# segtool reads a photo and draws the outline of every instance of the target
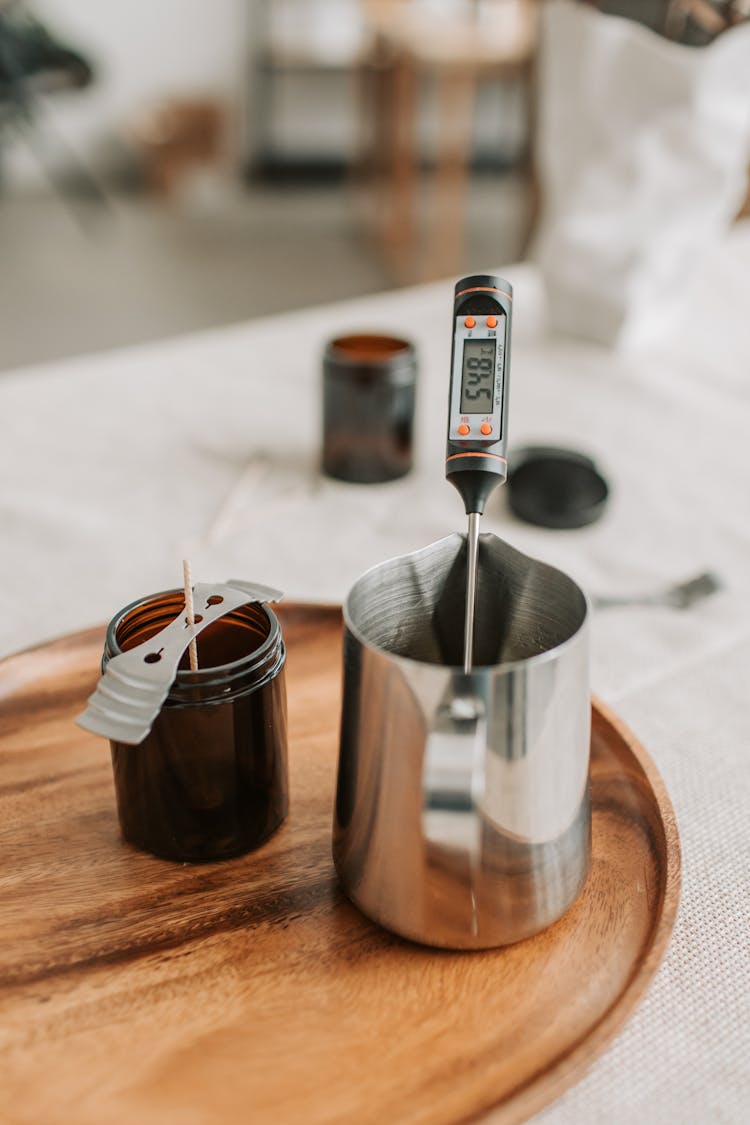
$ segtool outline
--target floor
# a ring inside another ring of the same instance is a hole
[[[117,195],[103,211],[79,207],[72,210],[53,195],[10,193],[0,199],[0,370],[121,346],[393,287],[395,281],[366,236],[366,228],[349,192],[340,187],[227,189],[214,187],[170,207],[137,196]],[[471,187],[466,255],[459,272],[481,271],[517,258],[523,235],[526,194],[523,182],[511,174],[478,177]]]

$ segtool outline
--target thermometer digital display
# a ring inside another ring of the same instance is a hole
[[[493,407],[495,380],[495,363],[497,346],[495,338],[468,338],[464,340],[463,353],[460,409],[462,413],[492,413]]]
[[[456,286],[453,310],[452,343],[446,459],[446,476],[462,495],[467,513],[482,513],[487,496],[507,478],[506,458],[508,379],[512,301],[512,286],[503,279],[489,274],[463,278]]]

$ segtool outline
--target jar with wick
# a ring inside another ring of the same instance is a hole
[[[198,668],[191,672],[187,650],[183,655],[166,698],[145,739],[134,746],[110,738],[118,816],[124,838],[132,844],[167,859],[196,862],[224,859],[255,849],[279,827],[288,811],[286,690],[284,672],[286,654],[279,621],[267,603],[249,601],[209,624],[197,638]],[[185,611],[185,592],[175,589],[139,599],[118,612],[108,625],[102,662],[103,674],[110,660],[152,638]],[[195,603],[195,620],[199,622],[202,605]]]

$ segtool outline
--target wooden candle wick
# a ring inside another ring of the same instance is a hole
[[[183,571],[185,598],[186,617],[189,625],[195,624],[191,570],[189,560],[183,559]],[[193,638],[190,643],[189,648],[189,653],[190,671],[198,671],[197,640]]]

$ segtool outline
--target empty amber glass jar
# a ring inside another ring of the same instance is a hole
[[[249,602],[209,625],[197,638],[199,669],[192,673],[185,653],[166,700],[145,740],[136,746],[110,742],[119,821],[126,841],[168,859],[197,862],[232,857],[257,847],[282,823],[288,808],[286,725],[285,649],[278,620],[268,605]],[[119,612],[108,625],[101,670],[111,658],[149,639],[184,610],[184,592],[175,590],[143,598]]]
[[[416,390],[417,366],[415,348],[407,340],[379,334],[359,334],[339,337],[328,342],[323,359],[323,471],[331,477],[358,483],[379,483],[402,477],[411,469],[413,460],[413,430]]]

